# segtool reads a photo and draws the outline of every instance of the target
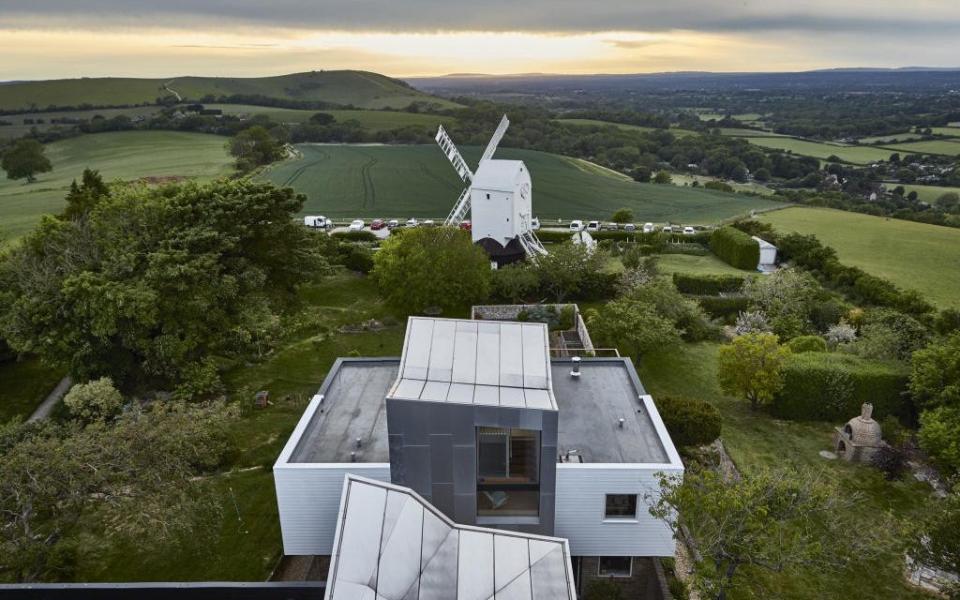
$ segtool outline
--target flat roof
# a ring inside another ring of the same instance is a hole
[[[556,410],[557,404],[552,395],[548,328],[542,323],[492,322],[470,320],[409,317],[398,378],[387,397],[401,399]]]
[[[628,358],[583,358],[578,379],[570,377],[571,363],[569,359],[553,359],[551,367],[551,379],[558,409],[558,455],[581,456],[584,463],[670,463],[673,446],[667,435],[665,440],[658,431],[659,416],[652,415],[653,403],[644,401],[646,394]],[[370,359],[339,359],[331,370],[314,400],[315,410],[304,415],[306,422],[298,440],[290,439],[295,445],[288,460],[294,463],[389,463],[389,457],[385,399],[399,372],[400,360],[396,358]],[[619,427],[619,418],[624,418],[624,428]]]
[[[327,581],[326,600],[388,599],[431,600],[438,598],[473,600],[500,598],[515,600],[577,600],[568,544],[565,539],[476,527],[458,525],[408,488],[351,475],[346,476]]]
[[[642,399],[646,394],[629,358],[584,358],[581,363],[579,378],[571,377],[572,363],[569,359],[555,359],[552,364],[554,390],[559,408],[558,437],[558,453],[564,457],[568,452],[582,457],[584,463],[671,463],[669,454],[658,432],[651,410]],[[619,424],[620,418],[625,420],[622,428]]]

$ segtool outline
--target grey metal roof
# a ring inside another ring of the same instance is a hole
[[[491,322],[468,320],[409,317],[398,380],[387,396],[391,398],[472,404],[508,406],[555,410],[556,404],[551,389],[549,337],[546,325],[541,323]]]
[[[525,169],[524,162],[517,160],[489,159],[480,163],[471,183],[471,187],[475,189],[503,191],[512,192],[517,178]]]
[[[408,488],[347,474],[343,493],[325,600],[576,600],[568,545],[565,539],[457,525]]]

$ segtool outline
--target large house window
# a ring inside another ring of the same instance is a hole
[[[605,577],[632,577],[632,557],[598,557],[598,576]]]
[[[605,498],[605,509],[604,518],[613,520],[622,519],[635,520],[637,517],[637,494],[607,494]]]
[[[539,515],[539,462],[540,445],[539,432],[531,430],[488,427],[478,427],[477,432],[477,496],[478,516],[495,517],[499,516],[518,517],[535,517]]]

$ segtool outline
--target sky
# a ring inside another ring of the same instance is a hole
[[[400,77],[468,73],[634,73],[676,71],[790,71],[843,67],[960,67],[960,0],[473,0],[31,0],[0,0],[0,80],[109,76],[170,77],[180,75],[255,76],[324,69],[363,69]]]

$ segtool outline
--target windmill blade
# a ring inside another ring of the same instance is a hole
[[[453,208],[444,222],[444,226],[452,226],[456,227],[460,225],[469,210],[471,206],[471,195],[472,187],[469,186],[464,189]]]
[[[449,136],[441,125],[438,129],[435,139],[457,172],[460,178],[465,182],[473,180],[474,175],[452,141]]]
[[[480,160],[482,162],[491,158],[510,124],[506,114],[504,114],[501,121],[488,144]]]

